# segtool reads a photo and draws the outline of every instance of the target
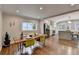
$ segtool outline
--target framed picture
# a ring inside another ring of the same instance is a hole
[[[10,27],[12,27],[12,23],[10,21]]]

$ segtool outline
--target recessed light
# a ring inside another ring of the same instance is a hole
[[[76,4],[71,4],[69,5],[74,6]]]
[[[44,7],[40,7],[40,10],[44,9],[42,8]]]
[[[73,23],[70,21],[68,21],[68,23]]]
[[[21,11],[17,10],[15,11],[18,13]]]

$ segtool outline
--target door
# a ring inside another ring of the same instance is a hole
[[[51,36],[50,35],[50,29],[49,24],[48,26],[45,22],[44,24],[44,34],[47,34],[47,37]]]
[[[44,28],[43,26],[44,30],[43,28],[44,32],[43,30],[44,34],[46,34],[46,24],[44,22]]]

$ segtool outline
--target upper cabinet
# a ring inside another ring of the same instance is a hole
[[[68,20],[70,21],[66,21],[58,22],[57,25],[57,29],[60,31],[64,31],[68,30],[75,31],[79,31],[79,20]]]

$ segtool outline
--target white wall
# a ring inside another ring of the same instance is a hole
[[[0,50],[1,52],[2,44],[2,14],[0,10]]]
[[[39,32],[39,21],[37,20],[31,20],[29,19],[16,16],[5,14],[3,14],[3,34],[5,34],[5,32],[8,32],[11,37],[10,38],[11,41],[13,41],[13,37],[14,38],[18,37],[19,38],[22,31],[22,26],[21,28],[22,24],[21,26],[22,22],[27,21],[33,22],[37,24],[38,27],[36,28],[38,28],[36,32]],[[12,26],[10,28],[10,24],[12,24]],[[13,24],[14,22],[15,24],[14,26]]]

